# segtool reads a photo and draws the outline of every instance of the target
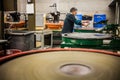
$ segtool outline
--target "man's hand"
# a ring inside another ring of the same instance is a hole
[[[90,21],[88,20],[83,20],[82,22],[82,26],[83,26],[87,27],[90,23]]]

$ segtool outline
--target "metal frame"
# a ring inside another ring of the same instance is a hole
[[[119,17],[120,9],[119,11],[120,7],[119,6],[119,2],[116,2],[116,6],[115,19],[115,23],[118,24],[119,24],[119,19],[120,15]]]
[[[39,35],[39,36],[41,39],[40,43],[41,42],[42,43],[40,47],[42,48],[40,49],[48,48],[52,48],[53,46],[53,32],[50,30],[44,30],[42,31],[35,31],[35,35]],[[47,35],[51,35],[51,44],[48,46],[47,44],[47,48],[44,43],[45,43],[45,36]]]

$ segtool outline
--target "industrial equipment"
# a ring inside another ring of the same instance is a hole
[[[76,29],[76,31],[77,33],[64,34],[62,37],[62,41],[61,46],[62,48],[66,47],[79,48],[90,48],[110,50],[116,50],[114,51],[120,50],[120,40],[119,33],[120,33],[119,29],[119,25],[117,24],[107,24],[107,21],[109,20],[103,20],[101,21],[93,24],[102,24],[107,25],[101,28],[93,29],[79,29],[81,30]],[[109,35],[109,39],[108,37]]]
[[[57,9],[57,4],[55,2],[54,4],[49,7],[53,7],[54,9],[54,11],[49,13],[53,16],[53,22],[55,23],[59,23],[60,13]]]
[[[14,11],[16,12],[6,12],[4,16],[5,29],[6,27],[5,31],[9,31],[13,28],[17,29],[20,28],[27,28],[27,24],[28,20],[27,15],[26,13],[21,13]]]
[[[62,41],[61,30],[53,30],[53,47],[58,47],[61,43]]]
[[[15,31],[10,32],[12,33],[6,34],[6,38],[8,41],[8,46],[9,44],[8,48],[13,49],[18,49],[22,51],[27,51],[35,48],[35,44],[33,43],[35,43],[34,38],[35,40],[34,36],[34,32],[30,31],[21,31],[15,30],[17,31],[13,30]]]

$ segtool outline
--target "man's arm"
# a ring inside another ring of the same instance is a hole
[[[68,16],[68,20],[72,21],[73,22],[78,25],[81,25],[81,20],[77,20],[74,15],[72,15],[72,14]]]
[[[76,20],[74,23],[78,25],[82,25],[81,20]]]

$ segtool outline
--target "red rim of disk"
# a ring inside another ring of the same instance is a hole
[[[113,52],[102,50],[93,49],[79,48],[65,48],[67,49],[61,48],[52,48],[48,49],[38,50],[33,50],[24,52],[20,52],[15,54],[10,55],[0,58],[0,63],[3,63],[15,58],[27,55],[39,53],[45,52],[49,52],[60,51],[77,51],[90,52],[95,52],[104,54],[116,56],[120,57],[120,54],[115,53],[117,52]]]

